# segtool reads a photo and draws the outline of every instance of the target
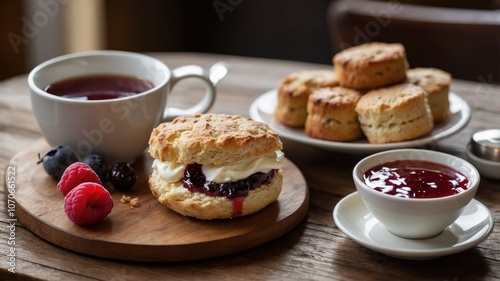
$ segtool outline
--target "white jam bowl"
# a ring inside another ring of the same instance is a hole
[[[356,188],[367,208],[379,222],[385,226],[387,230],[395,235],[405,238],[416,239],[428,238],[438,235],[458,218],[474,197],[480,182],[480,176],[476,168],[465,160],[455,156],[440,152],[418,149],[398,149],[379,153],[368,156],[357,163],[353,170],[353,177]],[[398,160],[416,160],[433,162],[450,167],[466,176],[468,180],[468,188],[463,192],[449,196],[434,198],[402,198],[380,192],[371,188],[364,183],[363,178],[364,173],[377,165]]]

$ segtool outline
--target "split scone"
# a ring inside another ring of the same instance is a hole
[[[452,78],[450,74],[442,70],[434,68],[415,68],[407,70],[407,82],[422,87],[426,92],[429,105],[433,116],[434,122],[446,121],[451,115],[449,97],[449,89]]]
[[[408,66],[405,49],[403,45],[398,43],[384,43],[374,42],[360,45],[346,49],[336,54],[333,59],[334,68],[341,86],[361,90],[366,90],[373,89],[404,81],[406,77],[406,71]]]
[[[338,86],[338,81],[334,71],[330,70],[304,70],[291,73],[285,76],[279,83],[277,90],[277,105],[274,114],[278,121],[283,124],[290,127],[303,127],[307,116],[307,103],[310,93],[317,88]]]
[[[431,132],[434,127],[432,116],[427,100],[425,91],[421,87],[408,83],[392,86],[371,91],[363,95],[358,102],[355,109],[358,115],[362,130],[370,143],[386,143],[410,140],[422,136]]]
[[[340,87],[322,88],[313,91],[309,97],[308,106],[308,114],[305,125],[305,132],[309,137],[335,141],[351,141],[362,137],[363,135],[355,108],[357,103],[362,94],[356,90]]]
[[[199,114],[195,115],[179,117],[170,122],[163,123],[154,129],[149,140],[149,153],[154,158],[152,175],[148,178],[150,189],[159,202],[180,214],[205,220],[233,218],[247,215],[257,212],[276,200],[282,189],[284,155],[281,150],[283,145],[277,133],[265,124],[235,115],[215,114]]]

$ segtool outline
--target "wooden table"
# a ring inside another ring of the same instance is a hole
[[[332,210],[342,198],[355,191],[351,176],[352,167],[364,156],[330,152],[284,139],[284,154],[301,169],[310,189],[310,208],[305,220],[284,236],[263,245],[231,255],[197,261],[160,263],[130,262],[111,260],[78,254],[46,242],[18,223],[13,235],[9,228],[5,189],[0,189],[4,199],[0,201],[1,235],[1,280],[45,279],[50,280],[284,280],[500,280],[500,232],[497,226],[487,240],[473,248],[457,254],[430,260],[419,261],[396,259],[370,250],[354,242],[336,227],[332,217]],[[261,94],[276,87],[280,78],[293,71],[305,69],[327,69],[331,66],[284,61],[216,55],[181,53],[151,54],[166,62],[171,68],[187,64],[196,64],[207,67],[219,60],[225,60],[231,67],[231,72],[219,83],[217,100],[211,112],[237,114],[249,117],[249,105]],[[14,155],[40,138],[41,134],[32,113],[26,76],[19,76],[0,82],[0,175],[3,179],[6,173],[5,168]],[[432,145],[431,148],[464,157],[465,147],[472,133],[481,129],[500,127],[500,87],[485,83],[486,77],[480,82],[453,81],[451,90],[468,102],[472,109],[472,117],[468,126],[455,136]],[[500,182],[483,178],[476,198],[490,209],[497,225],[500,220]],[[200,81],[189,79],[177,85],[170,101],[174,104],[181,105],[189,102],[189,97],[201,91],[203,87]],[[15,244],[15,274],[8,272],[9,238],[14,235]]]

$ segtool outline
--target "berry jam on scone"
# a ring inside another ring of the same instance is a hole
[[[149,142],[149,152],[154,159],[153,172],[149,179],[150,189],[159,202],[180,214],[205,220],[234,218],[255,213],[277,200],[282,188],[284,155],[282,151],[282,144],[277,133],[264,124],[241,116],[220,114],[198,114],[196,115],[179,117],[170,122],[163,123],[153,130]]]

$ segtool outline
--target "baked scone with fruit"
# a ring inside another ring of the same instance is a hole
[[[283,124],[290,127],[303,127],[307,116],[307,103],[310,93],[317,88],[338,86],[339,84],[334,71],[330,70],[304,70],[291,73],[285,76],[279,83],[277,90],[277,105],[274,114],[278,121]]]
[[[422,136],[431,132],[434,127],[432,116],[427,100],[425,91],[420,87],[409,83],[405,83],[370,91],[361,97],[356,106],[356,111],[363,131],[369,142],[378,144],[410,140]]]
[[[362,137],[363,135],[355,108],[362,94],[355,90],[338,86],[339,87],[317,89],[310,94],[308,102],[308,114],[305,125],[305,132],[309,137],[335,141],[351,141]]]
[[[398,43],[385,43],[373,42],[352,47],[344,50],[336,54],[333,58],[334,68],[341,86],[361,90],[369,90],[405,81],[408,66],[405,49],[403,45]]]
[[[433,116],[434,122],[439,122],[447,120],[451,115],[449,97],[449,90],[452,77],[449,73],[439,69],[433,68],[414,68],[407,71],[407,82],[414,84],[423,88],[426,92],[429,105]]]
[[[160,203],[180,214],[205,220],[234,218],[255,213],[277,200],[282,188],[284,155],[282,151],[282,143],[277,133],[264,124],[241,116],[220,114],[198,114],[196,115],[179,117],[170,122],[162,123],[153,130],[149,142],[149,153],[154,158],[152,174],[149,178],[149,187]]]

